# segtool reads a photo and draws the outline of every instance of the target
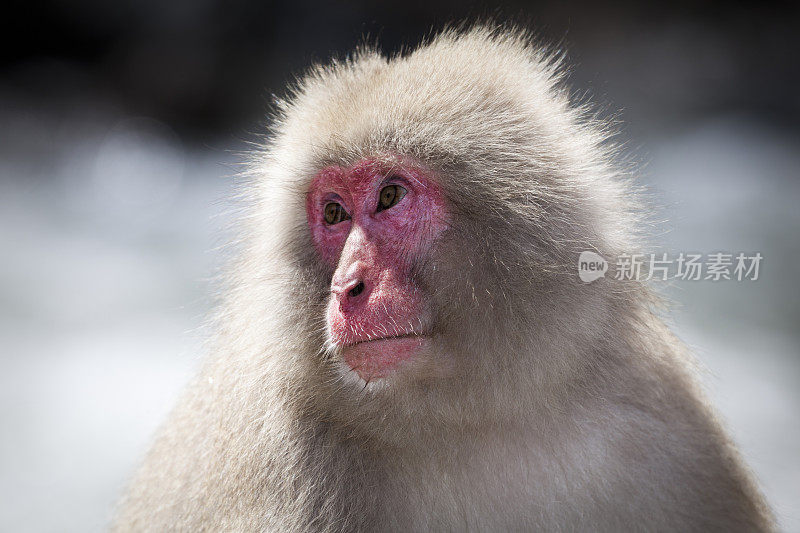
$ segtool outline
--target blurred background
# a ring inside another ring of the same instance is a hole
[[[589,1],[558,3],[515,2],[499,5],[451,0],[430,0],[273,3],[237,0],[118,0],[114,2],[77,0],[7,5],[0,26],[0,251],[0,529],[7,531],[98,531],[107,526],[113,506],[154,431],[202,356],[203,318],[208,311],[231,205],[228,199],[243,149],[264,132],[271,99],[313,62],[345,54],[366,37],[387,52],[397,51],[450,21],[491,17],[532,27],[544,41],[567,50],[573,89],[603,105],[606,116],[619,112],[628,155],[642,164],[641,179],[660,209],[657,241],[667,252],[762,252],[759,281],[674,282],[662,288],[675,304],[671,314],[676,330],[702,360],[706,387],[776,510],[784,531],[800,531],[800,292],[797,281],[800,261],[800,117],[798,12],[789,6],[672,2],[661,7],[639,2],[605,5]]]

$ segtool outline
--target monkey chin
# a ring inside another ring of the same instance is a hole
[[[429,351],[430,340],[427,336],[407,335],[403,336],[384,338],[361,342],[343,347],[341,352],[344,363],[364,381],[368,383],[388,377],[393,374],[401,367],[407,366],[412,362],[423,352]]]

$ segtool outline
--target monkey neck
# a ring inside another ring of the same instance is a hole
[[[294,436],[281,440],[301,445],[298,449],[289,449],[279,456],[289,467],[277,470],[294,473],[293,480],[309,486],[291,488],[305,499],[303,516],[318,516],[323,508],[333,520],[346,520],[358,516],[370,530],[379,525],[394,524],[400,529],[429,530],[428,516],[446,516],[453,501],[465,506],[465,512],[490,515],[506,506],[519,508],[530,495],[526,492],[508,493],[507,487],[527,487],[530,479],[548,479],[560,457],[568,458],[583,437],[571,413],[561,413],[562,420],[540,418],[537,425],[525,420],[516,424],[498,423],[493,427],[450,427],[445,430],[411,436],[404,442],[384,443],[356,437],[341,425],[316,418],[307,418],[287,424],[287,433]],[[559,453],[553,461],[547,450],[555,450]]]

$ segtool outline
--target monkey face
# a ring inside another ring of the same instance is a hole
[[[331,273],[330,293],[325,315],[328,341],[348,371],[353,371],[365,381],[387,377],[401,366],[407,365],[430,353],[434,317],[430,298],[414,278],[418,265],[427,258],[434,243],[448,225],[448,213],[441,189],[427,173],[411,165],[389,165],[369,158],[346,168],[331,165],[320,171],[312,182],[306,200],[307,219],[319,257]]]

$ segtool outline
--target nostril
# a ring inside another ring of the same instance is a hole
[[[364,288],[364,284],[363,282],[359,282],[356,286],[351,289],[347,293],[349,297],[354,298],[356,297],[363,292]]]

